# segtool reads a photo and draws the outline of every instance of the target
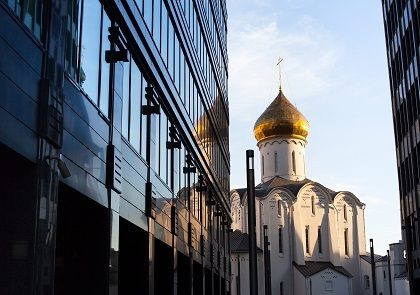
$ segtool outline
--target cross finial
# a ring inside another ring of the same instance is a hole
[[[278,66],[279,72],[279,91],[283,90],[282,89],[281,72],[281,63],[283,60],[284,59],[280,57],[279,56],[278,61],[276,65]]]

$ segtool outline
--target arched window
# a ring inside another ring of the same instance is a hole
[[[277,202],[278,216],[281,217],[282,215],[282,209],[281,200],[278,200]]]
[[[276,151],[274,154],[275,169],[275,172],[277,175],[278,171],[278,155]]]
[[[283,253],[283,226],[280,226],[278,229],[278,233],[279,249],[279,253]]]
[[[305,251],[308,255],[310,253],[309,242],[309,225],[308,225],[306,226],[305,227]]]
[[[348,228],[345,228],[344,233],[344,245],[345,255],[348,256],[349,256],[349,245],[348,232]]]
[[[293,151],[292,154],[292,163],[293,173],[296,174],[296,162],[295,151]]]
[[[322,247],[322,231],[321,227],[318,227],[318,252],[321,254],[323,252]]]
[[[347,221],[347,206],[348,205],[344,204],[343,209],[343,216],[345,221]]]
[[[368,275],[365,275],[364,278],[364,285],[365,289],[369,289],[370,287],[370,279]]]
[[[313,196],[311,196],[311,211],[314,216],[315,214],[315,197]]]
[[[263,176],[265,172],[265,165],[264,160],[264,156],[262,156],[262,172]]]

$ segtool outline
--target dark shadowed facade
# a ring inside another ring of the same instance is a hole
[[[395,140],[399,182],[401,217],[403,236],[406,246],[408,273],[412,295],[420,293],[420,236],[419,232],[420,196],[420,176],[419,172],[420,162],[420,125],[419,120],[420,110],[419,71],[420,37],[419,28],[420,21],[419,0],[382,0],[385,32],[387,49],[388,65],[392,103]]]
[[[228,229],[231,223],[229,210],[229,165],[226,25],[227,17],[225,1],[167,0],[130,0],[110,1],[88,0],[0,0],[0,182],[2,186],[0,213],[0,294],[230,294],[230,270]]]

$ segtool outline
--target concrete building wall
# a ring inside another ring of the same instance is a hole
[[[395,292],[392,294],[399,295],[406,295],[410,294],[410,292],[409,283],[407,279],[394,279]]]

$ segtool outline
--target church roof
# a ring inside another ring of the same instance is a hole
[[[286,188],[288,189],[296,196],[301,188],[306,184],[312,182],[310,179],[305,179],[301,181],[295,181],[276,176],[269,180],[256,186],[256,196],[259,197],[263,197],[267,195],[272,189],[280,187]]]
[[[335,266],[330,262],[323,262],[307,261],[306,260],[305,265],[299,265],[294,262],[293,263],[295,267],[300,273],[306,277],[309,277],[328,268],[329,268],[341,274],[350,278],[354,276],[350,273],[344,268],[340,266]]]
[[[242,200],[245,195],[247,191],[247,189],[245,188],[240,188],[233,190],[235,191],[239,194],[240,198],[241,202]]]
[[[374,254],[374,259],[375,263],[378,262],[382,262],[387,261],[387,255],[383,256],[376,254]],[[364,255],[360,255],[361,258],[370,264],[371,264],[371,257],[369,252],[365,252],[368,254]]]
[[[307,178],[299,181],[291,180],[276,176],[271,179],[263,183],[258,184],[255,188],[255,193],[257,198],[263,198],[269,194],[273,189],[280,188],[284,188],[289,190],[293,195],[295,199],[296,197],[302,187],[308,183],[312,183],[322,187],[326,192],[330,194],[331,198],[334,199],[334,197],[338,193],[322,185]],[[239,188],[231,191],[235,191],[239,194],[241,201],[242,201],[247,192],[247,188]]]
[[[234,253],[244,253],[249,252],[249,235],[246,233],[241,232],[240,230],[236,230],[230,234],[230,238],[231,252]],[[258,246],[257,249],[258,252],[262,252],[262,251]]]
[[[407,280],[407,272],[404,272],[398,275],[394,276],[394,279],[399,280],[405,280],[403,279]]]

